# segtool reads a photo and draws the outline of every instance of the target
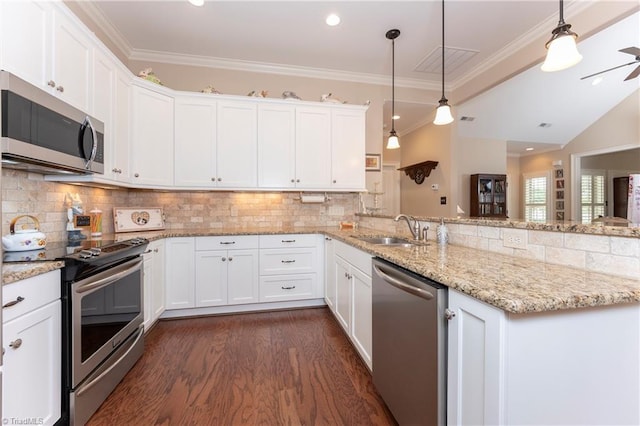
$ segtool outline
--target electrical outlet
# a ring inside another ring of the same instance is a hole
[[[504,247],[508,247],[520,249],[527,249],[527,231],[520,229],[503,229],[503,243]]]

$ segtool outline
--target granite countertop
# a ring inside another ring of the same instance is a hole
[[[627,303],[640,302],[640,280],[625,278],[527,259],[455,245],[440,246],[431,240],[426,244],[421,243],[409,248],[378,246],[361,241],[357,237],[389,235],[389,233],[371,229],[343,230],[324,227],[282,228],[226,228],[222,230],[167,230],[115,235],[121,240],[130,238],[134,235],[147,238],[152,241],[164,238],[206,236],[237,235],[296,234],[320,233],[331,237],[386,260],[406,269],[450,287],[510,313],[521,314]],[[3,284],[62,267],[62,262],[40,262],[33,264],[3,265]]]
[[[2,285],[10,284],[14,282],[49,272],[54,270],[64,268],[64,262],[60,261],[39,261],[37,262],[29,262],[5,264],[2,267]]]

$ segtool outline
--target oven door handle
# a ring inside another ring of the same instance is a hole
[[[121,271],[116,272],[104,278],[89,282],[83,285],[78,287],[75,291],[77,293],[83,293],[104,287],[115,282],[137,270],[139,270],[142,261],[141,259],[137,259],[135,264]]]
[[[112,365],[95,378],[86,384],[81,387],[76,393],[76,397],[80,397],[81,395],[89,390],[99,382],[107,375],[116,367],[118,366],[120,360],[125,359],[128,355],[136,346],[137,342],[145,335],[142,329],[138,329],[138,335],[127,351]]]

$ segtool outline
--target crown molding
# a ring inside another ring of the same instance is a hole
[[[133,49],[128,60],[156,62],[173,64],[216,68],[250,72],[264,73],[302,77],[353,82],[378,85],[390,85],[389,76],[383,75],[360,73],[327,69],[297,66],[270,63],[228,59],[178,53],[138,49]],[[439,84],[416,79],[396,78],[396,87],[414,88],[428,90],[440,90]]]
[[[91,1],[80,1],[75,4],[85,13],[98,28],[104,32],[111,42],[123,53],[125,57],[130,58],[133,49],[126,39],[117,29],[103,12]]]

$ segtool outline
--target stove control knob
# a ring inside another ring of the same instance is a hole
[[[97,256],[101,254],[101,249],[96,247],[92,248],[90,248],[89,251],[90,252],[92,256]]]
[[[87,250],[81,250],[78,255],[80,259],[87,259],[92,257],[93,255],[93,253],[91,251]]]

